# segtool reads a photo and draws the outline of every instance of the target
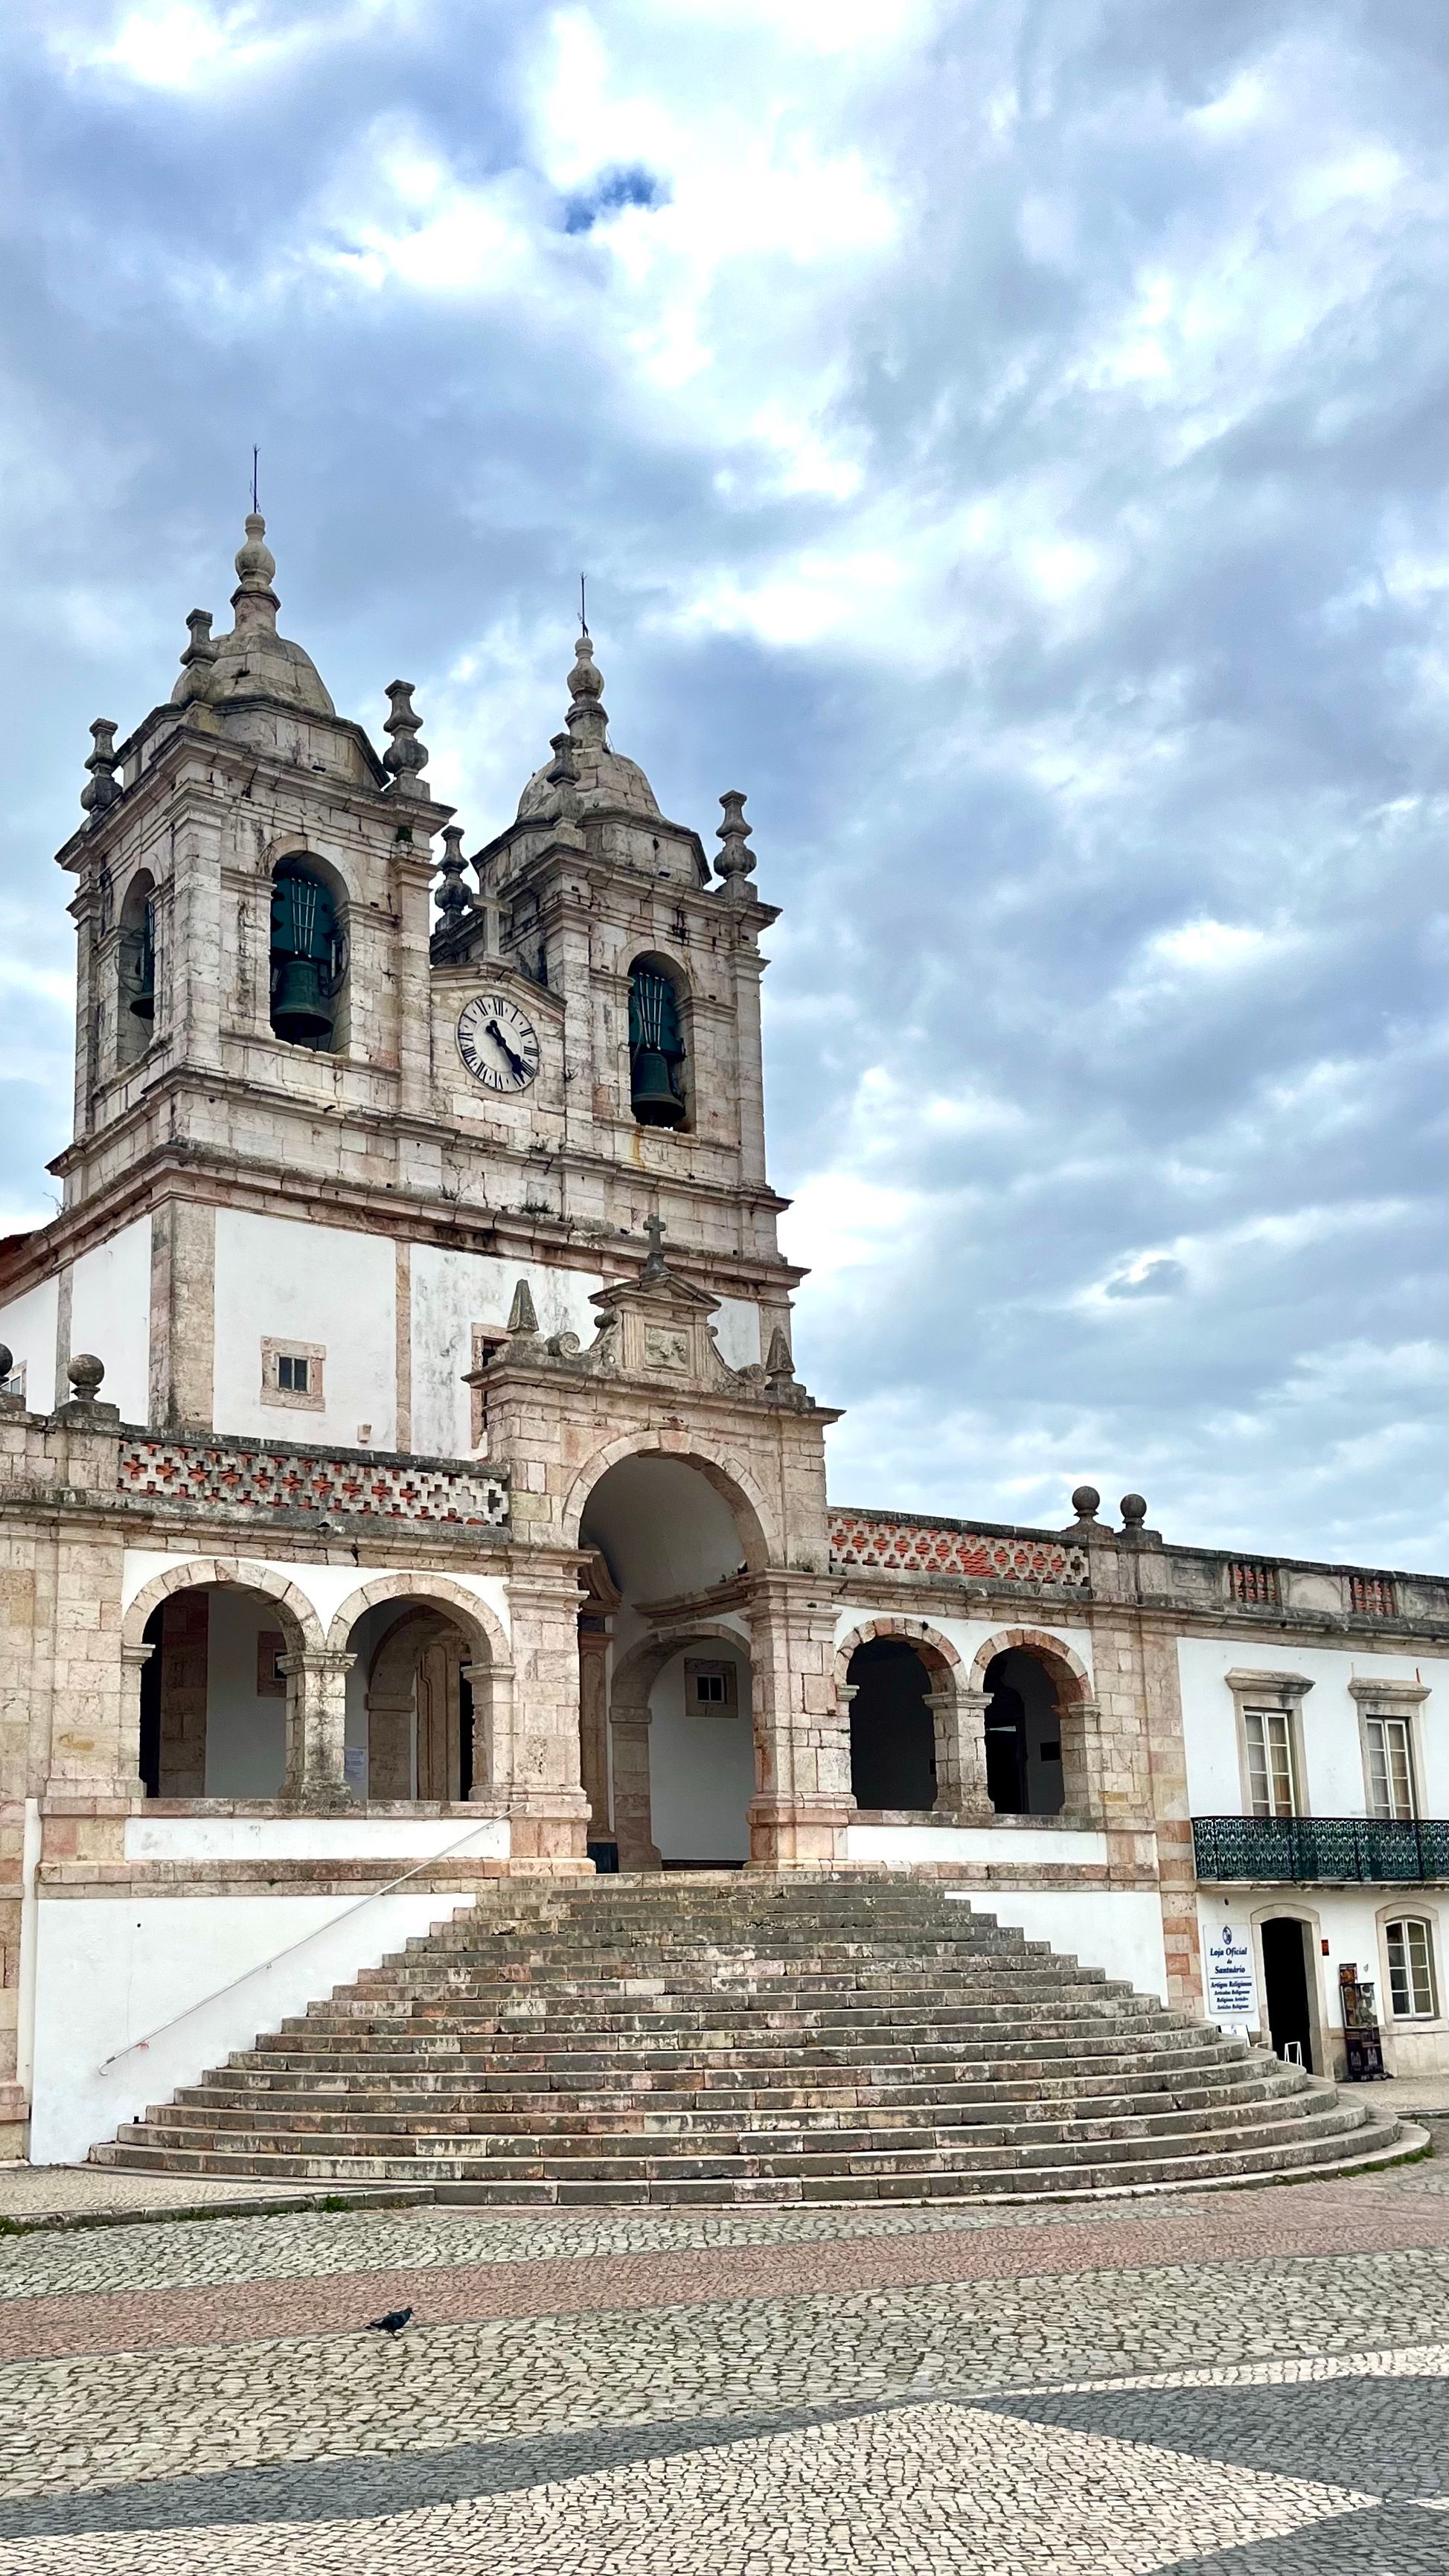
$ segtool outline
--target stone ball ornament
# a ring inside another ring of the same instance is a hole
[[[1089,1484],[1082,1484],[1073,1490],[1071,1497],[1072,1509],[1083,1519],[1091,1519],[1099,1510],[1101,1499],[1099,1491]]]
[[[93,1401],[105,1376],[105,1364],[94,1354],[80,1353],[72,1356],[67,1363],[66,1374],[79,1402]]]

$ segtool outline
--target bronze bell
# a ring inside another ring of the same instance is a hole
[[[270,1024],[276,1035],[290,1042],[308,1044],[322,1038],[330,1040],[333,1028],[333,1005],[326,992],[323,966],[315,960],[295,956],[276,959]]]
[[[631,1106],[636,1120],[647,1125],[679,1126],[683,1121],[686,1111],[671,1082],[669,1061],[660,1050],[640,1048],[631,1057]]]

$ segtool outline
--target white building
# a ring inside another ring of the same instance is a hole
[[[725,794],[715,862],[610,743],[590,641],[580,640],[566,721],[507,827],[468,863],[449,811],[429,799],[411,687],[392,683],[385,756],[332,703],[307,654],[277,635],[273,559],[251,518],[226,636],[194,612],[177,686],[121,744],[97,722],[81,827],[62,851],[79,935],[75,1115],[57,1220],[3,1247],[4,1796],[9,2067],[0,2112],[38,2158],[69,2156],[386,1952],[490,1876],[729,1865],[934,1872],[1029,1933],[1193,2011],[1258,2028],[1320,2072],[1343,2064],[1340,1970],[1373,1981],[1390,2071],[1445,2066],[1443,1914],[1449,1871],[1448,1587],[1438,1580],[1165,1546],[1132,1496],[1114,1533],[1085,1487],[1059,1533],[828,1504],[820,1408],[793,1376],[791,1295],[765,1168],[759,1014],[761,903],[739,794]]]

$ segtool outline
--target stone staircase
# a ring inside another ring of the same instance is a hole
[[[453,1918],[91,2152],[107,2166],[312,2183],[431,2185],[435,2198],[506,2206],[766,2203],[1080,2194],[1329,2171],[1391,2149],[1398,2129],[1278,2061],[1011,1930],[919,1881],[750,1873],[497,1885]]]

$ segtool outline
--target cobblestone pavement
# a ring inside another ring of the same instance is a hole
[[[0,2576],[332,2576],[473,2576],[901,2576],[942,2568],[1011,2576],[1441,2576],[1449,2563],[1449,2353],[1443,2164],[1368,2179],[1072,2209],[658,2213],[507,2219],[462,2208],[224,2217],[0,2242]],[[361,2329],[402,2286],[417,2315],[396,2341]]]

